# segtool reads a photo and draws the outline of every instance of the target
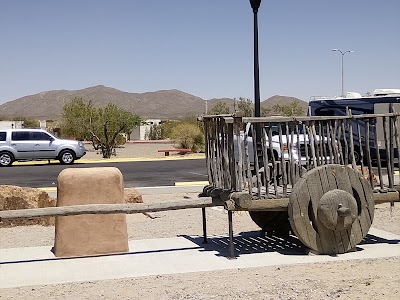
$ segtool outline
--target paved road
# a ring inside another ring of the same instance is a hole
[[[0,168],[0,182],[4,185],[15,185],[27,187],[47,187],[56,186],[57,176],[63,169],[71,167],[76,168],[101,167],[117,167],[123,173],[125,187],[171,186],[178,182],[184,182],[203,181],[207,180],[207,173],[205,159],[185,159],[183,160],[159,161],[116,162],[91,164],[87,163],[77,163],[71,166],[66,166],[54,163],[54,164],[17,165],[7,168]]]

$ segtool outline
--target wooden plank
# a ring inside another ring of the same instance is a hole
[[[349,146],[351,157],[350,155],[351,161],[351,162],[353,169],[356,169],[356,164],[354,154],[355,149],[354,147],[353,130],[353,121],[351,120],[349,121],[348,121],[349,139]],[[351,109],[348,109],[348,113],[350,117],[351,115]]]
[[[400,140],[398,126],[398,117],[395,117],[394,122],[394,136],[396,144],[396,147],[398,151],[397,153],[398,157],[398,166],[399,182],[400,180]]]
[[[249,193],[252,193],[252,189],[253,187],[252,182],[252,178],[250,162],[249,157],[249,151],[248,144],[249,146],[248,138],[248,134],[249,133],[245,132],[244,137],[244,147],[245,157],[244,155],[245,161],[245,176]],[[253,151],[254,153],[254,148]]]
[[[237,191],[239,190],[239,188],[237,180],[237,175],[235,159],[234,150],[234,125],[232,124],[227,124],[228,134],[227,156],[227,158],[229,166],[228,177],[230,172],[230,186],[232,190]]]
[[[367,120],[365,120],[365,126],[366,134],[365,132],[366,140],[366,154],[367,158],[368,170],[369,174],[373,174],[372,169],[372,163],[370,149],[370,122],[367,118]],[[370,176],[370,184],[373,188],[374,186],[373,176]]]
[[[383,117],[383,127],[384,139],[386,155],[387,176],[388,180],[389,188],[393,188],[393,176],[392,165],[391,152],[389,146],[389,140],[388,142],[389,137],[387,131],[387,126],[388,126],[386,117]]]
[[[359,149],[360,153],[359,152],[360,156],[361,171],[363,176],[365,175],[364,170],[364,152],[363,148],[365,148],[361,145],[363,145],[363,136],[361,134],[361,130],[359,120],[357,120],[357,130],[359,145],[360,145]]]
[[[380,155],[378,137],[379,136],[375,133],[374,137],[376,155],[378,169],[379,183],[382,190],[384,188],[383,183],[382,169]],[[377,119],[375,118],[374,122],[376,127],[377,121]],[[370,174],[372,174],[371,172]]]
[[[56,207],[50,207],[33,209],[13,210],[0,211],[0,220],[6,219],[31,218],[49,216],[64,216],[88,214],[107,214],[124,213],[128,214],[148,212],[154,212],[185,209],[208,207],[215,206],[215,201],[211,198],[206,197],[198,199],[192,199],[181,201],[146,204],[142,203],[122,204],[106,204],[84,205],[79,205]]]
[[[237,144],[238,157],[237,170],[237,187],[238,191],[242,191],[244,187],[243,186],[244,179],[243,176],[243,160],[242,145],[243,141],[241,140],[240,131],[240,127],[238,123],[235,123],[234,126],[235,134],[234,138],[236,138]],[[233,158],[234,162],[235,158]]]
[[[317,121],[336,120],[357,119],[361,119],[381,117],[386,116],[386,117],[395,116],[399,116],[400,113],[395,112],[393,113],[371,114],[358,115],[346,116],[306,116],[284,117],[271,116],[267,117],[243,117],[241,121],[245,123],[249,122],[253,123],[262,122],[296,122]]]
[[[283,189],[283,196],[286,197],[287,195],[287,180],[285,162],[286,162],[284,156],[284,149],[283,144],[284,146],[283,139],[282,126],[279,122],[278,127],[279,140],[280,148],[280,166],[282,178],[283,185],[282,183]]]
[[[270,168],[269,163],[270,159],[269,156],[270,156],[267,144],[267,138],[266,140],[267,135],[266,128],[265,126],[262,126],[262,149],[263,153],[264,171],[264,182],[266,194],[266,198],[269,198],[269,190],[270,172]]]
[[[253,126],[253,132],[252,130],[253,136],[253,144],[254,164],[255,170],[257,194],[260,199],[261,197],[261,188],[262,184],[261,183],[260,172],[260,168],[258,158],[258,153],[259,151],[257,143],[258,138],[262,139],[261,138],[261,135],[259,138],[258,135],[259,133],[256,127],[257,126]],[[255,124],[259,127],[260,127],[260,124]],[[261,132],[261,128],[259,128],[260,130]]]
[[[335,121],[335,131],[337,134],[336,139],[338,142],[339,163],[340,164],[344,165],[345,164],[343,151],[342,148],[342,141],[341,143],[342,135],[342,120],[338,120],[340,121]]]
[[[271,130],[270,130],[268,130],[268,134],[269,148],[271,152],[272,165],[271,166],[273,169],[273,180],[274,194],[278,196],[278,192],[277,177],[278,176],[277,169],[277,165],[274,153],[273,152],[272,132]]]

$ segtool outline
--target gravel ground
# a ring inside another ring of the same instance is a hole
[[[171,141],[165,140],[166,141],[161,141],[149,143],[148,142],[138,143],[128,143],[116,149],[116,156],[112,156],[112,158],[139,158],[141,157],[146,158],[163,157],[166,155],[162,152],[158,152],[158,150],[162,150],[175,149],[174,145]],[[82,159],[102,159],[101,151],[94,150],[90,143],[85,146],[87,150],[87,154]],[[177,156],[180,154],[171,152],[170,155],[173,156]],[[192,154],[185,154],[188,155],[194,155]]]
[[[307,264],[289,265],[208,272],[143,277],[117,280],[110,280],[16,288],[17,289],[0,289],[0,299],[40,299],[44,300],[67,299],[201,299],[325,299],[400,299],[400,257]],[[182,211],[169,211],[150,214],[153,218],[140,214],[127,216],[129,239],[138,239],[173,237],[179,235],[202,235],[201,209],[189,209]],[[54,241],[54,227],[31,226],[27,227],[0,228],[0,248],[7,248],[29,246],[52,245]],[[400,211],[398,203],[393,209],[387,204],[376,205],[373,227],[388,231],[400,235]],[[227,214],[222,208],[207,208],[208,235],[225,235],[227,231]],[[151,145],[141,144],[118,149],[116,157],[127,157],[132,156],[141,157],[171,145]],[[234,213],[234,233],[258,230],[246,212]],[[144,202],[176,201],[196,197],[195,193],[143,195]]]
[[[354,260],[338,262],[290,265],[207,272],[152,276],[136,278],[26,287],[11,289],[0,289],[0,299],[40,299],[44,300],[63,299],[213,299],[365,299],[400,299],[400,257],[393,257],[382,259]],[[152,219],[142,214],[130,215],[127,218],[129,239],[165,238],[181,235],[202,235],[201,209],[189,209],[184,211],[174,211],[151,213]],[[0,248],[47,245],[52,245],[54,240],[54,227],[31,226],[29,227],[0,228]],[[400,210],[398,205],[391,209],[388,204],[381,204],[376,207],[374,227],[400,234]],[[227,213],[219,208],[207,208],[208,235],[227,235]],[[233,220],[235,233],[258,230],[257,226],[252,222],[247,212],[235,213]],[[190,197],[196,197],[196,194],[172,194],[144,195],[144,202],[175,201]]]

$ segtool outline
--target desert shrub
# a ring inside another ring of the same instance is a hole
[[[171,131],[171,137],[175,144],[176,144],[181,148],[191,149],[193,153],[194,152],[199,152],[204,151],[205,144],[204,143],[204,135],[200,127],[196,123],[186,122],[177,122]]]
[[[163,125],[164,124],[152,124],[149,129],[150,130],[146,130],[145,135],[146,139],[151,140],[161,140],[166,138],[165,133],[165,129]]]

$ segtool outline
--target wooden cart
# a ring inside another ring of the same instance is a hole
[[[280,235],[295,234],[304,245],[318,253],[325,254],[345,253],[355,248],[367,234],[373,221],[375,203],[399,202],[398,184],[400,181],[395,169],[398,165],[399,133],[398,122],[399,114],[391,113],[376,115],[352,115],[350,110],[347,116],[337,117],[274,117],[248,118],[229,115],[203,117],[206,141],[206,155],[209,185],[205,187],[201,196],[208,196],[223,202],[228,212],[231,257],[234,257],[232,218],[232,211],[243,210],[248,211],[254,222],[261,227],[262,231],[272,235]],[[383,124],[383,137],[384,143],[378,142],[378,133],[375,129],[378,123]],[[246,132],[244,128],[249,128],[248,123],[253,124],[251,132]]]

